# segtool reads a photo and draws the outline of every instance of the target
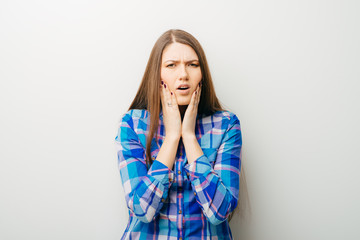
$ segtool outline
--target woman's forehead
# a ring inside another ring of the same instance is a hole
[[[192,49],[189,45],[178,43],[172,43],[165,48],[162,55],[162,61],[164,62],[172,60],[173,61],[181,61],[179,60],[189,61],[198,60],[198,57],[196,53],[193,48]]]

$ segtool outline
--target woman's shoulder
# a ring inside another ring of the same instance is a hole
[[[239,122],[239,118],[238,117],[234,112],[227,110],[219,110],[208,116],[204,116],[204,118],[210,118],[214,121],[228,122],[230,125],[230,123],[234,123]]]
[[[122,114],[121,121],[132,119],[146,119],[148,117],[149,113],[146,109],[131,109]]]
[[[127,127],[131,128],[136,131],[145,131],[148,127],[149,122],[148,115],[149,117],[149,112],[145,109],[130,109],[121,115],[120,119],[118,123],[119,127]]]

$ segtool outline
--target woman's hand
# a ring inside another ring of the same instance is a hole
[[[166,138],[169,138],[173,140],[180,139],[181,135],[181,130],[182,126],[180,113],[176,99],[175,94],[172,93],[167,85],[162,80],[161,85],[162,85],[160,93],[161,97],[161,101],[163,114],[163,119],[165,127]]]
[[[193,93],[191,99],[191,100],[185,112],[184,117],[182,123],[182,130],[181,134],[183,140],[189,138],[194,138],[195,136],[195,128],[197,115],[198,109],[198,105],[200,100],[201,90],[201,81]]]

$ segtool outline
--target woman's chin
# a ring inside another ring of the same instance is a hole
[[[176,95],[177,100],[177,104],[180,105],[189,105],[191,98],[192,97],[177,96]]]
[[[188,106],[190,104],[178,104],[178,106]]]
[[[190,101],[179,101],[177,102],[179,106],[189,105]]]

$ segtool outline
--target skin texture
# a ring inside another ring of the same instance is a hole
[[[200,83],[202,76],[197,55],[193,49],[187,45],[179,43],[172,43],[165,48],[162,55],[161,72],[161,101],[166,135],[163,144],[158,153],[157,159],[172,169],[174,163],[180,137],[183,142],[189,164],[195,160],[203,154],[202,150],[195,136],[195,129],[198,106],[200,99],[201,92]],[[188,84],[190,88],[189,94],[180,94],[177,89],[179,85],[184,83]]]
[[[201,70],[199,64],[198,57],[196,53],[190,46],[176,42],[169,45],[164,49],[161,62],[161,79],[171,91],[175,93],[178,105],[183,106],[189,105],[191,99],[191,95],[195,90],[202,78]],[[183,83],[190,84],[190,93],[186,95],[181,95],[176,88]],[[187,108],[181,107],[180,106],[181,111],[183,111]]]

